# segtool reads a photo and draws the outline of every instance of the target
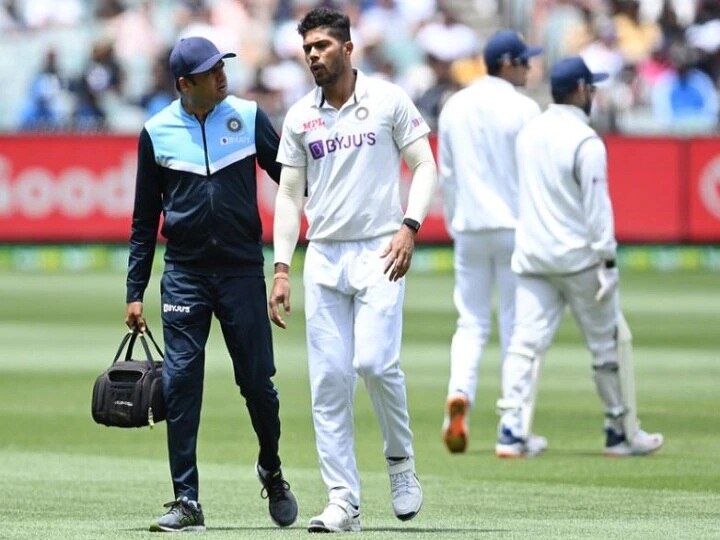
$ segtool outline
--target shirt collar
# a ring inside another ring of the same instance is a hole
[[[351,98],[355,104],[356,104],[367,95],[368,89],[368,82],[367,78],[361,70],[353,68],[353,70],[356,75],[355,85],[353,94]],[[322,108],[326,103],[322,88],[318,86],[315,88],[314,103],[315,107]]]
[[[486,75],[478,80],[478,82],[485,80],[485,82],[489,84],[493,84],[499,87],[505,87],[510,89],[515,90],[515,86],[508,81],[500,77],[495,76],[491,75]]]
[[[590,118],[581,108],[574,105],[553,103],[549,105],[549,109],[570,114],[574,116],[586,124],[590,124]]]

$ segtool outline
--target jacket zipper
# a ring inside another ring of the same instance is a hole
[[[208,151],[205,128],[205,120],[201,121],[200,120],[203,143],[205,162],[207,179],[209,183],[208,187],[211,212],[214,214],[214,199],[213,186],[210,180],[210,175],[209,160]]]

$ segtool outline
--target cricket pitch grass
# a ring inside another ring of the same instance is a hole
[[[406,374],[417,466],[426,499],[419,517],[405,524],[393,518],[378,426],[361,380],[356,393],[356,447],[362,480],[361,537],[376,539],[720,539],[720,279],[716,273],[622,273],[621,302],[633,334],[639,409],[644,428],[665,433],[665,446],[654,456],[613,460],[603,457],[602,410],[591,379],[590,358],[572,321],[567,316],[545,360],[534,431],[549,438],[549,450],[537,459],[504,461],[493,457],[500,361],[495,334],[482,360],[477,403],[472,412],[468,452],[450,456],[439,438],[449,369],[449,346],[456,318],[452,300],[453,275],[409,274],[407,290],[402,364]],[[93,379],[109,365],[124,330],[124,275],[117,273],[34,273],[4,272],[0,276],[0,420],[1,539],[127,539],[152,537],[146,529],[172,495],[166,455],[165,426],[126,430],[95,425],[89,415]],[[282,420],[281,456],[285,475],[299,501],[300,518],[289,530],[272,526],[253,469],[258,447],[243,402],[233,382],[231,366],[216,322],[208,344],[203,414],[199,439],[200,498],[208,527],[204,537],[220,539],[307,538],[307,520],[321,511],[327,499],[317,466],[311,417],[304,338],[301,283],[295,276],[289,330],[273,329]],[[157,337],[161,338],[158,275],[154,275],[146,297],[145,314]]]

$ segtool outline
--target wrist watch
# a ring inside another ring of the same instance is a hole
[[[419,231],[420,227],[421,224],[417,221],[413,219],[409,218],[404,218],[402,222],[402,224],[408,227],[417,233]]]

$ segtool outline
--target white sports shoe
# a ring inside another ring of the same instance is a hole
[[[548,442],[546,438],[542,436],[533,434],[525,441],[512,435],[510,431],[503,426],[500,436],[497,442],[495,452],[497,457],[506,458],[529,458],[537,456],[546,450],[548,446]]]
[[[606,431],[606,444],[604,454],[609,457],[641,456],[649,454],[661,448],[664,442],[663,434],[659,433],[648,433],[639,429],[632,441],[628,442],[623,434],[619,435],[609,428]]]
[[[409,458],[398,463],[388,464],[388,472],[390,481],[392,505],[395,514],[397,518],[403,521],[409,520],[415,517],[422,507],[423,501],[423,493],[417,476],[415,471],[413,458]]]
[[[309,523],[308,532],[360,532],[361,530],[359,510],[345,500],[339,499],[331,499],[321,514],[312,518]]]
[[[535,456],[541,453],[547,449],[548,445],[547,439],[543,436],[531,434],[526,442],[526,448],[528,456]]]

